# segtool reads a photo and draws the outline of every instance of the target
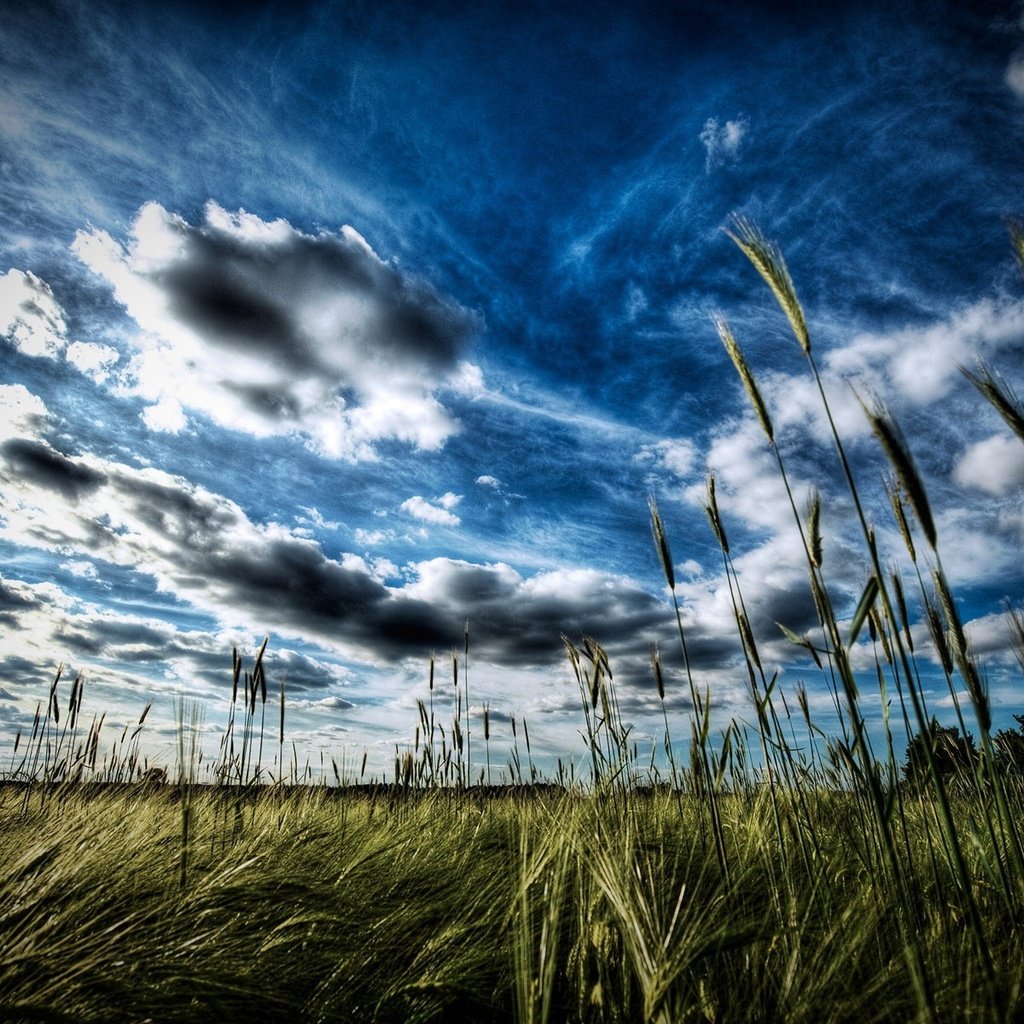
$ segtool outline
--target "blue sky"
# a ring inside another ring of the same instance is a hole
[[[674,621],[647,521],[647,495],[657,497],[673,545],[686,624],[720,723],[749,713],[721,560],[702,511],[706,472],[713,469],[745,596],[765,651],[788,688],[805,680],[827,716],[827,694],[773,624],[811,625],[798,539],[768,452],[710,318],[721,309],[758,373],[802,499],[813,483],[823,492],[826,556],[839,605],[853,607],[866,575],[810,378],[770,294],[723,231],[734,212],[751,218],[784,249],[875,524],[895,559],[899,549],[878,481],[884,468],[850,384],[887,402],[907,434],[936,508],[942,550],[1003,725],[1023,703],[1001,606],[1023,596],[1024,449],[956,370],[980,356],[1024,390],[1024,284],[1008,243],[1004,218],[1023,213],[1024,14],[1017,4],[838,4],[821,13],[768,5],[544,4],[360,4],[144,5],[30,4],[4,15],[0,104],[0,428],[1,726],[11,736],[30,719],[58,662],[86,674],[86,709],[128,723],[154,699],[147,741],[156,760],[172,759],[176,694],[201,701],[211,745],[223,721],[233,644],[249,655],[270,634],[269,676],[289,689],[289,735],[311,756],[368,753],[382,767],[411,736],[432,652],[447,660],[470,620],[472,706],[527,717],[537,748],[553,756],[579,749],[577,701],[558,635],[593,635],[608,647],[639,740],[660,735],[648,645],[663,646],[674,713],[685,716],[688,692],[673,654]]]

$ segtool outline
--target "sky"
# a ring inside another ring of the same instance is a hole
[[[661,708],[649,665],[651,643],[661,648],[675,735],[686,737],[689,702],[668,591],[651,535],[647,498],[655,497],[667,529],[697,682],[711,694],[714,726],[753,718],[722,560],[703,510],[709,470],[762,656],[789,695],[803,682],[826,730],[830,702],[819,672],[774,624],[805,632],[814,623],[800,543],[773,459],[714,326],[716,311],[726,317],[760,382],[800,501],[821,490],[826,575],[842,616],[849,617],[869,573],[812,378],[774,298],[726,233],[735,214],[754,221],[783,252],[803,305],[829,396],[887,560],[906,566],[880,481],[885,467],[856,394],[884,401],[904,431],[934,504],[941,553],[991,692],[997,728],[1024,709],[1004,608],[1024,597],[1024,447],[957,369],[981,358],[1024,393],[1024,281],[1010,247],[1005,218],[1024,213],[1024,11],[1018,3],[657,4],[581,3],[67,3],[11,7],[0,27],[0,764],[61,665],[85,678],[84,714],[105,716],[111,741],[152,702],[143,740],[152,762],[172,765],[181,697],[202,714],[204,748],[214,753],[226,720],[233,646],[250,663],[265,635],[270,689],[286,684],[287,738],[317,771],[327,758],[384,772],[412,737],[435,655],[438,709],[452,713],[451,652],[463,667],[468,620],[471,729],[489,707],[495,764],[503,763],[513,717],[526,720],[541,764],[582,754],[580,702],[560,636],[592,636],[608,649],[624,713],[641,748],[661,740]],[[939,717],[950,714],[917,604],[911,603],[926,686]]]

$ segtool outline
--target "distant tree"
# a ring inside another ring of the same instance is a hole
[[[1005,777],[1010,777],[1019,779],[1024,778],[1024,715],[1013,715],[1018,727],[1012,729],[1000,730],[993,738],[996,755],[996,768]]]
[[[919,732],[913,736],[906,749],[903,771],[906,782],[911,785],[923,787],[929,785],[929,773],[927,757],[927,747],[931,748],[932,755],[938,774],[945,780],[967,775],[978,759],[978,754],[971,734],[962,735],[956,727],[941,726],[933,716],[926,733]]]

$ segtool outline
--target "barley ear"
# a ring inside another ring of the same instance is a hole
[[[790,323],[793,332],[805,355],[810,355],[811,344],[803,311],[796,294],[793,282],[781,253],[773,243],[767,240],[761,231],[747,219],[735,214],[732,218],[732,230],[726,229],[726,233],[747,257],[769,286]]]
[[[916,551],[909,525],[907,521],[898,483],[891,477],[884,479],[884,487],[894,514],[899,530],[913,562],[917,560]]]
[[[770,442],[774,445],[774,431],[765,403],[751,371],[735,338],[724,316],[717,311],[712,317],[721,340],[739,375],[745,390],[761,425]]]
[[[961,366],[961,372],[995,408],[1018,437],[1024,440],[1024,405],[1008,385],[983,362],[978,360],[979,369],[976,373]]]
[[[667,538],[654,496],[649,496],[648,501],[651,516],[652,530],[656,547],[660,558],[664,574],[670,590],[674,590],[675,586],[674,570]]]
[[[1015,656],[1023,671],[1024,669],[1024,613],[1019,609],[1007,604],[1006,612],[1010,633],[1011,646]]]
[[[930,546],[934,549],[937,543],[937,535],[925,489],[904,437],[890,414],[881,403],[877,401],[871,409],[857,396],[868,418],[872,428],[895,472],[901,488],[906,495]]]
[[[823,559],[822,542],[820,527],[820,519],[821,507],[820,492],[815,488],[811,494],[808,513],[808,523],[809,545],[812,562],[815,568],[821,568]]]
[[[1024,223],[1015,218],[1008,218],[1007,222],[1007,226],[1014,254],[1017,259],[1022,271],[1024,271]]]
[[[665,693],[663,671],[660,656],[660,652],[657,645],[652,643],[650,649],[650,653],[652,668],[655,679],[658,694],[661,701],[665,700]]]
[[[707,479],[707,490],[708,502],[705,509],[714,533],[723,553],[729,554],[729,543],[720,519],[717,503],[715,479],[714,474],[710,473]]]

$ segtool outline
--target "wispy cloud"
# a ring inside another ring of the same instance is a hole
[[[735,118],[727,120],[723,123],[715,116],[706,120],[698,138],[706,150],[706,168],[707,172],[736,160],[749,131],[750,126],[748,118],[741,114]]]
[[[1024,100],[1024,50],[1015,54],[1011,59],[1007,67],[1005,77],[1006,84],[1017,97]]]

